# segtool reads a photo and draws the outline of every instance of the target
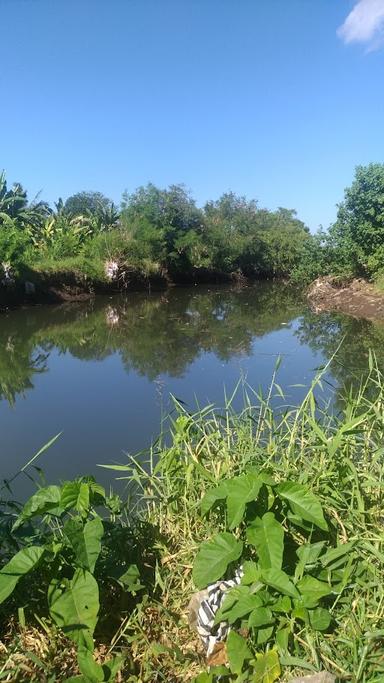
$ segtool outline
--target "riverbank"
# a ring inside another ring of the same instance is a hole
[[[20,273],[10,275],[7,281],[4,277],[0,285],[0,311],[29,305],[87,301],[98,295],[111,295],[121,293],[147,291],[163,291],[170,287],[180,285],[187,286],[231,283],[241,286],[253,281],[246,278],[239,272],[227,273],[216,270],[204,268],[194,268],[187,272],[172,275],[166,272],[145,272],[135,269],[129,269],[116,263],[91,264],[78,263],[78,259],[68,259],[61,265],[50,264],[39,268],[23,268]]]
[[[327,311],[337,311],[347,314],[356,318],[361,318],[374,321],[384,321],[384,293],[373,284],[361,279],[344,280],[333,276],[327,276],[316,279],[309,288],[307,295],[308,300],[313,311],[316,313]]]
[[[4,681],[33,681],[64,680],[156,683],[160,681],[210,683],[219,680],[263,683],[268,670],[268,681],[288,682],[296,675],[327,670],[338,680],[379,681],[383,677],[382,638],[384,567],[382,523],[383,429],[384,382],[379,369],[373,365],[365,390],[349,394],[343,410],[335,416],[313,399],[314,386],[300,407],[282,412],[272,410],[269,400],[261,398],[253,407],[251,394],[244,410],[235,415],[229,402],[224,410],[206,409],[192,416],[176,401],[170,445],[158,442],[145,463],[132,458],[115,469],[116,476],[128,478],[136,505],[105,494],[102,488],[87,479],[42,489],[22,511],[2,503],[9,520],[2,537],[2,565],[18,552],[28,551],[29,562],[19,568],[12,594],[8,589],[10,569],[0,572],[2,641],[0,663]],[[246,575],[223,607],[222,619],[232,624],[232,635],[209,656],[194,627],[188,603],[197,590],[225,576],[230,579],[241,562]],[[88,602],[84,613],[81,601],[85,585]],[[282,389],[273,380],[269,396]],[[89,637],[81,641],[85,617]]]

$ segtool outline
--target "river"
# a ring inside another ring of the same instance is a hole
[[[9,479],[45,443],[58,432],[63,432],[55,444],[35,462],[44,472],[30,471],[50,482],[91,473],[104,483],[114,476],[97,467],[98,463],[125,463],[127,453],[133,454],[148,447],[159,432],[162,419],[172,408],[171,394],[184,402],[190,411],[207,402],[223,405],[224,389],[230,394],[241,376],[252,387],[266,392],[278,357],[282,359],[277,380],[290,404],[297,404],[308,388],[318,368],[327,363],[340,343],[340,348],[327,373],[325,391],[357,380],[366,368],[369,348],[383,356],[384,326],[344,316],[324,313],[316,316],[295,291],[280,283],[261,282],[242,289],[225,286],[212,287],[174,288],[166,292],[97,298],[87,303],[24,308],[0,315],[0,393],[1,479]],[[234,404],[240,407],[242,399],[240,390]]]

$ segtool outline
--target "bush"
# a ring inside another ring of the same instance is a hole
[[[0,226],[0,262],[9,262],[14,268],[19,266],[22,262],[31,259],[32,255],[32,246],[28,234],[11,224],[6,226]]]

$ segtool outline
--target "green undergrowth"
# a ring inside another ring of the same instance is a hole
[[[347,391],[334,409],[324,398],[329,393],[320,374],[300,407],[287,406],[275,375],[265,397],[242,385],[220,410],[211,405],[192,414],[175,400],[170,445],[160,439],[149,452],[113,468],[116,476],[127,481],[129,495],[124,503],[87,478],[40,490],[24,507],[4,503],[2,518],[2,565],[0,583],[3,635],[0,656],[0,680],[156,681],[228,681],[266,683],[289,680],[292,675],[328,670],[340,681],[379,683],[384,677],[384,540],[382,511],[384,382],[381,372],[371,357],[368,375],[358,390]],[[188,622],[188,604],[194,592],[221,578],[230,578],[241,563],[244,573],[241,584],[228,592],[216,618],[232,625],[226,645],[215,652],[209,668],[202,645]],[[244,408],[239,412],[232,408],[240,390],[244,394]]]

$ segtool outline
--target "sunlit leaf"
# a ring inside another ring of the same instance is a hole
[[[262,571],[261,579],[265,584],[270,586],[279,592],[294,598],[298,598],[300,597],[299,593],[290,578],[286,573],[281,570],[275,569],[267,569]]]
[[[99,608],[99,591],[97,582],[90,572],[82,569],[77,569],[72,579],[62,588],[56,581],[48,593],[48,599],[50,615],[57,625],[78,645],[88,647],[96,625]]]
[[[20,578],[35,568],[39,563],[44,553],[44,548],[37,546],[30,546],[19,551],[14,556],[0,571],[0,603],[7,599],[16,586]]]
[[[250,659],[254,656],[249,648],[245,639],[234,631],[230,631],[227,640],[227,651],[230,669],[234,674],[240,674],[242,670],[245,661]]]
[[[281,676],[281,669],[278,655],[276,650],[272,649],[264,654],[256,654],[255,662],[253,666],[253,670],[252,683],[274,683]]]
[[[291,482],[286,482],[279,485],[276,489],[277,494],[284,500],[286,500],[290,506],[293,513],[301,517],[305,520],[313,523],[323,530],[327,530],[328,527],[323,515],[323,511],[320,502],[316,496],[303,485]]]
[[[284,531],[282,526],[275,518],[273,512],[268,512],[261,518],[256,518],[247,529],[247,538],[248,542],[255,546],[258,554],[259,563],[262,570],[272,568],[281,569],[282,565],[284,548]]]
[[[88,570],[93,573],[95,565],[101,550],[101,542],[104,532],[103,524],[100,518],[96,517],[95,519],[89,521],[84,524],[79,520],[70,520],[65,526],[65,531],[75,553],[76,564],[82,568]]]
[[[305,575],[297,584],[297,587],[300,592],[303,605],[308,608],[312,608],[316,607],[321,598],[332,593],[333,589],[325,582],[319,580],[309,575]]]
[[[210,583],[212,583],[222,578],[229,564],[239,559],[242,553],[243,547],[243,543],[235,538],[232,534],[225,532],[216,535],[213,539],[202,543],[195,560],[193,570],[193,580],[198,589],[204,588]]]
[[[61,495],[59,486],[52,485],[40,489],[27,501],[13,527],[15,531],[21,524],[35,516],[41,516],[45,514],[58,512],[59,514],[62,512],[59,508]]]
[[[323,608],[319,607],[308,611],[310,624],[314,630],[320,631],[324,631],[328,629],[330,625],[332,618],[330,612]]]

